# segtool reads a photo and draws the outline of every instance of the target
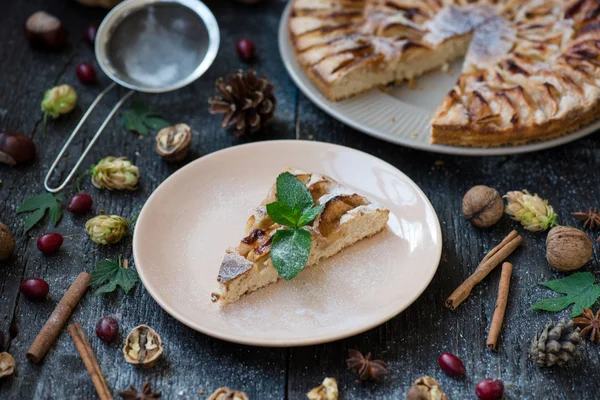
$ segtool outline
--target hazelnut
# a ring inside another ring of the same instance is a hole
[[[447,396],[443,391],[440,385],[434,378],[427,376],[423,376],[416,380],[413,385],[409,390],[407,394],[407,400],[448,400]]]
[[[38,11],[30,16],[25,22],[24,33],[25,39],[35,46],[42,47],[49,49],[58,49],[62,47],[66,41],[67,37],[67,32],[60,20],[54,16],[43,11]]]
[[[17,131],[0,131],[0,163],[4,163],[12,166],[30,161],[35,157],[36,152],[36,148],[31,138],[28,137]]]
[[[592,256],[593,250],[593,246],[591,238],[584,232],[573,227],[558,226],[551,229],[548,234],[546,242],[546,255],[548,263],[561,272],[572,271],[580,268],[587,263]]]
[[[161,338],[155,330],[146,325],[140,325],[132,330],[127,336],[125,345],[123,349],[124,358],[128,363],[140,366],[143,368],[151,368],[156,364],[163,352],[163,344]]]
[[[0,222],[0,261],[7,259],[11,255],[14,250],[15,246],[15,241],[10,231],[7,226]]]
[[[177,162],[183,160],[187,155],[191,144],[192,134],[191,128],[186,124],[181,123],[174,126],[170,126],[162,129],[157,133],[155,150],[165,161],[172,162]]]
[[[15,363],[14,359],[10,354],[6,352],[2,352],[1,354],[0,352],[0,378],[2,377],[11,375],[14,371]]]
[[[465,217],[475,226],[481,228],[486,228],[491,226],[499,221],[503,214],[504,208],[501,196],[495,189],[482,185],[478,185],[470,189],[465,195],[462,202],[462,211]]]

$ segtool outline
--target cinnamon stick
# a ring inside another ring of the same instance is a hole
[[[483,259],[476,269],[448,298],[445,302],[445,306],[453,310],[457,308],[469,295],[475,285],[485,278],[490,272],[510,255],[522,243],[523,239],[514,229],[501,243],[490,251]]]
[[[76,347],[82,359],[88,373],[94,385],[100,400],[113,400],[112,394],[100,369],[99,365],[91,347],[79,323],[71,324],[67,328]]]
[[[49,349],[58,337],[62,328],[78,303],[84,294],[92,277],[87,272],[81,272],[69,288],[56,307],[36,338],[26,354],[27,359],[35,363],[39,363],[43,358]]]
[[[502,266],[501,276],[498,289],[498,295],[495,309],[486,344],[489,349],[495,351],[497,347],[497,340],[502,326],[508,299],[510,280],[513,268],[512,264],[508,262],[504,262]]]

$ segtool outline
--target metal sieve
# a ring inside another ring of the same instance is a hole
[[[116,7],[108,14],[99,26],[95,42],[95,52],[97,61],[101,69],[113,82],[98,95],[87,110],[67,140],[47,173],[44,183],[46,190],[50,192],[59,192],[67,185],[113,116],[126,100],[136,91],[148,93],[162,93],[178,89],[191,83],[200,77],[214,61],[219,47],[220,37],[218,25],[212,12],[200,0],[127,0]],[[105,95],[118,85],[131,89],[115,105],[101,125],[64,181],[57,188],[51,188],[48,183],[58,163],[92,111]]]

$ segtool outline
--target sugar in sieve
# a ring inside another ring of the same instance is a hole
[[[86,156],[113,116],[126,100],[136,91],[148,93],[162,93],[178,89],[192,83],[206,71],[215,59],[219,47],[220,37],[218,25],[212,12],[200,0],[127,0],[110,11],[99,27],[95,42],[96,59],[100,67],[113,82],[100,93],[90,106],[67,140],[46,175],[44,185],[48,192],[59,192],[69,183]],[[58,163],[92,111],[105,95],[118,85],[131,89],[115,105],[101,125],[64,181],[57,188],[51,188],[48,183]]]

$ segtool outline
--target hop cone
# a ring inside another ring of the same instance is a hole
[[[212,114],[224,114],[221,124],[223,129],[231,129],[236,136],[241,136],[247,133],[255,133],[273,119],[276,103],[274,95],[274,87],[266,77],[258,77],[255,71],[248,71],[245,75],[241,70],[226,79],[217,78],[216,85],[219,96],[209,99],[210,107],[208,111]]]
[[[580,336],[580,328],[574,329],[574,324],[572,320],[566,323],[563,319],[556,324],[549,322],[540,334],[535,336],[530,347],[530,356],[537,365],[543,367],[561,366],[569,363],[580,354],[576,345],[582,345],[583,341]]]
[[[71,86],[65,84],[51,88],[45,92],[44,97],[41,104],[41,108],[45,115],[49,115],[53,118],[58,118],[60,115],[65,114],[73,110],[76,105],[77,99],[77,93]]]
[[[121,157],[117,158],[110,156],[99,161],[97,165],[93,166],[91,170],[92,176],[91,180],[93,185],[100,189],[105,188],[109,190],[136,190],[139,177],[138,167],[134,165],[125,157]]]
[[[92,241],[98,244],[102,244],[103,245],[117,243],[129,232],[129,224],[123,217],[115,215],[99,215],[87,221],[85,228],[87,233]]]
[[[554,211],[552,206],[548,205],[548,201],[542,199],[536,195],[532,195],[526,190],[521,191],[512,191],[507,193],[504,197],[508,199],[508,203],[505,209],[506,213],[511,216],[513,220],[520,221],[523,226],[528,230],[536,232],[546,230],[557,225],[557,216]]]

